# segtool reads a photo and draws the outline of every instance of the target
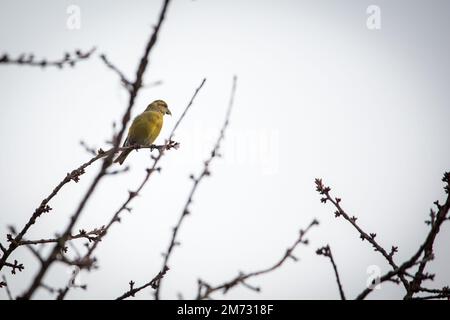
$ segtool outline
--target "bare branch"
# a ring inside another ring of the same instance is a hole
[[[130,191],[128,197],[114,214],[104,229],[104,233],[99,237],[98,241],[95,241],[89,248],[83,259],[87,259],[90,258],[97,247],[99,242],[107,233],[113,224],[121,221],[120,215],[124,210],[129,212],[132,210],[129,206],[130,202],[139,194],[149,180],[152,174],[161,170],[158,166],[159,162],[165,153],[166,150],[170,150],[172,148],[177,148],[179,144],[171,141],[175,134],[176,130],[193,104],[198,94],[205,83],[207,79],[203,79],[202,81],[195,91],[189,102],[170,133],[166,140],[166,144],[161,146],[156,146],[159,151],[158,156],[153,158],[153,163],[152,167],[147,169],[145,177],[138,187],[134,191]],[[60,295],[62,299],[65,296],[69,290],[67,285],[65,290]],[[165,271],[165,268],[161,269]]]
[[[6,277],[3,274],[2,276],[2,280],[4,281],[0,282],[0,288],[5,287],[6,292],[9,299],[10,300],[14,300],[13,296],[12,295],[8,284],[7,281]]]
[[[34,54],[22,54],[17,58],[11,58],[6,54],[0,57],[0,64],[10,64],[32,66],[43,67],[41,68],[50,67],[56,67],[61,69],[66,66],[74,67],[78,62],[88,59],[95,52],[96,48],[95,47],[90,50],[86,52],[84,52],[77,50],[73,53],[65,53],[64,57],[58,60],[46,60],[48,59],[35,60]]]
[[[327,243],[327,245],[323,247],[318,249],[316,252],[318,255],[322,255],[328,258],[332,264],[334,271],[341,299],[342,300],[346,300],[342,285],[340,279],[336,264],[334,260],[330,246]]]
[[[206,177],[210,176],[210,171],[209,166],[213,159],[220,156],[219,151],[220,145],[225,136],[225,130],[227,129],[231,112],[233,105],[236,88],[237,79],[236,76],[233,78],[233,82],[230,99],[224,123],[222,127],[218,138],[212,150],[209,158],[204,162],[204,166],[202,171],[196,179],[192,174],[191,176],[192,182],[193,180],[193,185],[178,221],[172,232],[172,236],[165,254],[163,263],[162,270],[168,269],[168,262],[174,248],[178,243],[176,239],[178,232],[185,217],[190,213],[189,208],[190,204],[192,203],[193,197],[201,181]],[[160,285],[156,288],[155,295],[155,299],[159,300],[160,290]]]
[[[420,285],[423,280],[433,278],[423,273],[425,267],[428,262],[434,258],[432,251],[433,245],[437,235],[439,233],[441,225],[448,219],[448,214],[450,207],[450,172],[445,172],[442,180],[445,184],[444,189],[447,194],[447,198],[444,205],[437,204],[439,209],[431,224],[431,228],[424,242],[413,256],[398,267],[387,273],[378,280],[381,282],[387,281],[396,276],[407,275],[406,271],[410,268],[416,265],[419,265],[418,270],[414,276],[412,276],[413,280],[407,285],[405,299],[411,299],[415,293],[420,292]],[[370,288],[366,288],[363,292],[358,295],[356,299],[363,299],[374,289]],[[422,259],[419,258],[423,255]]]
[[[166,267],[155,276],[152,280],[145,284],[137,288],[134,288],[134,284],[136,284],[132,281],[130,281],[129,286],[130,284],[130,289],[125,293],[117,298],[115,299],[117,300],[121,300],[125,299],[129,297],[134,297],[136,293],[150,286],[154,289],[158,287],[161,280],[169,269],[170,268]]]
[[[198,281],[198,287],[197,300],[205,299],[209,298],[212,293],[219,291],[223,291],[224,295],[232,288],[239,284],[243,284],[248,288],[252,290],[259,291],[259,289],[248,285],[245,281],[250,278],[269,273],[281,267],[288,258],[290,258],[296,261],[298,260],[295,256],[291,255],[298,245],[303,244],[308,245],[308,240],[304,238],[308,231],[314,226],[319,224],[315,218],[305,230],[300,230],[299,235],[296,241],[288,248],[283,256],[279,261],[269,268],[245,274],[246,273],[241,273],[233,279],[222,284],[214,287],[201,280]]]
[[[88,242],[94,241],[98,241],[101,236],[105,231],[105,225],[98,229],[96,227],[94,230],[86,232],[88,231],[81,229],[77,234],[73,235],[69,235],[66,240],[66,241],[78,239],[86,239],[90,241]],[[55,243],[61,240],[60,239],[59,237],[55,237],[57,238],[46,239],[32,240],[23,240],[18,243],[19,246],[24,245],[33,245],[49,243]]]
[[[22,272],[24,270],[24,266],[21,262],[20,265],[17,260],[13,260],[15,261],[13,263],[5,262],[4,266],[11,268],[11,272],[12,274],[16,274],[16,270],[19,270],[17,271]]]
[[[342,208],[340,204],[341,200],[340,198],[333,198],[330,194],[331,188],[323,184],[322,179],[315,179],[316,191],[320,193],[324,197],[320,198],[322,203],[330,202],[334,205],[337,210],[335,213],[336,218],[341,216],[353,226],[357,230],[360,235],[361,240],[367,240],[374,248],[374,250],[380,252],[394,270],[398,270],[398,265],[394,262],[393,257],[394,253],[397,251],[397,247],[391,247],[393,248],[389,254],[375,239],[376,237],[376,233],[372,233],[368,234],[356,223],[357,219],[355,216],[350,217]],[[398,275],[404,286],[407,291],[409,287],[408,281],[405,278],[401,271]]]
[[[434,258],[433,250],[434,242],[440,230],[441,225],[449,218],[448,215],[450,208],[450,172],[445,172],[442,180],[445,184],[444,189],[447,194],[447,199],[443,205],[439,204],[439,201],[435,201],[438,211],[436,216],[432,220],[430,230],[424,242],[414,256],[409,261],[417,261],[422,254],[423,258],[413,280],[409,283],[410,289],[405,296],[405,299],[413,298],[414,293],[418,292],[423,280],[427,278],[424,271],[428,262]]]
[[[105,54],[101,54],[100,57],[100,59],[104,62],[107,67],[115,72],[119,77],[121,81],[121,84],[129,91],[133,90],[132,89],[132,82],[127,79],[123,72],[119,70],[116,66],[109,61]]]
[[[148,64],[149,55],[156,42],[159,30],[164,20],[166,11],[170,0],[165,0],[162,9],[160,13],[158,22],[148,42],[138,67],[136,74],[136,78],[133,84],[129,99],[128,105],[122,119],[120,131],[113,137],[113,151],[104,159],[100,170],[96,176],[79,204],[77,209],[70,219],[69,223],[61,237],[61,241],[56,243],[47,259],[43,264],[31,284],[22,297],[24,299],[30,299],[42,281],[44,276],[50,266],[55,260],[59,252],[64,245],[74,226],[101,179],[105,176],[110,165],[112,164],[113,156],[118,149],[128,123],[130,119],[131,111],[134,105],[136,97],[141,86],[143,77]]]

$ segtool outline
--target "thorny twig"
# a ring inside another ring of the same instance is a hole
[[[322,255],[330,259],[330,261],[332,264],[338,286],[339,291],[341,299],[342,300],[346,300],[342,284],[339,275],[336,264],[333,257],[330,246],[328,245],[318,249],[316,252],[318,255]]]
[[[157,40],[158,33],[164,20],[166,11],[170,0],[165,0],[157,23],[147,44],[143,55],[140,61],[136,74],[136,78],[132,85],[130,92],[128,105],[122,118],[121,127],[118,133],[114,135],[113,142],[113,152],[104,159],[100,170],[94,179],[78,206],[75,212],[72,216],[68,225],[62,235],[60,240],[53,248],[49,256],[44,262],[31,284],[21,298],[26,299],[30,299],[39,286],[50,265],[54,262],[59,252],[64,245],[74,226],[83,211],[84,208],[102,178],[107,174],[107,170],[112,163],[113,156],[116,152],[123,137],[126,128],[131,116],[131,111],[135,103],[136,97],[141,87],[145,70],[147,69],[149,55]]]
[[[220,133],[212,150],[209,158],[204,162],[204,166],[202,171],[197,178],[192,175],[189,177],[193,180],[193,185],[178,221],[176,225],[172,231],[172,236],[168,246],[167,250],[164,254],[164,259],[163,263],[162,270],[168,268],[169,259],[174,248],[179,243],[176,239],[178,232],[185,217],[190,213],[189,209],[191,202],[192,204],[193,197],[201,181],[206,177],[210,176],[210,165],[212,161],[215,157],[220,157],[219,150],[222,141],[225,137],[225,132],[229,124],[229,120],[233,106],[235,93],[236,89],[237,78],[238,77],[234,76],[230,99],[224,123],[220,131]],[[160,295],[160,291],[161,285],[156,288],[155,295],[155,299],[158,300]]]
[[[0,58],[0,64],[12,64],[21,65],[36,66],[44,68],[47,67],[56,67],[61,69],[65,66],[69,66],[73,67],[80,61],[88,59],[94,52],[96,49],[95,47],[90,50],[86,52],[84,52],[77,50],[73,53],[65,52],[64,57],[58,60],[50,60],[46,59],[36,60],[33,54],[22,54],[17,58],[10,58],[7,54],[3,54]]]
[[[233,279],[222,284],[221,285],[213,286],[210,285],[200,279],[198,281],[198,290],[196,299],[208,299],[213,292],[221,291],[225,294],[232,288],[239,284],[242,284],[248,288],[256,291],[260,291],[259,288],[248,285],[245,281],[253,277],[269,273],[278,268],[282,266],[287,259],[290,258],[296,261],[299,260],[292,254],[298,245],[303,244],[307,245],[309,243],[307,239],[304,238],[308,231],[314,226],[319,224],[315,218],[309,225],[306,229],[300,229],[299,236],[295,242],[288,248],[283,256],[279,261],[269,268],[258,271],[245,274],[246,273],[241,273]]]

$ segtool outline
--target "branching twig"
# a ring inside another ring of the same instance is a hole
[[[24,268],[24,265],[22,263],[18,263],[17,259],[16,261],[15,259],[13,263],[6,262],[3,264],[7,267],[11,268],[11,272],[12,274],[16,274],[16,270],[19,270],[17,271],[22,272]]]
[[[288,248],[283,256],[279,261],[269,268],[258,271],[245,274],[246,273],[241,273],[235,278],[220,285],[214,287],[208,284],[201,280],[198,281],[198,288],[197,299],[205,299],[209,298],[212,293],[219,291],[223,291],[224,294],[230,289],[234,287],[239,284],[242,284],[251,289],[259,292],[259,288],[252,287],[244,282],[250,278],[269,273],[282,266],[287,259],[290,258],[296,261],[298,260],[292,253],[296,248],[300,244],[308,244],[308,240],[304,238],[307,233],[314,225],[318,225],[318,221],[314,219],[310,224],[305,230],[300,230],[298,239]]]
[[[150,178],[153,172],[162,170],[158,166],[159,162],[165,153],[165,150],[169,150],[171,148],[177,148],[179,144],[172,141],[175,134],[176,130],[193,104],[198,94],[205,83],[207,79],[203,79],[199,86],[196,89],[194,93],[189,102],[170,133],[166,140],[166,144],[158,148],[159,151],[158,156],[153,158],[153,163],[152,167],[146,170],[146,174],[143,180],[135,190],[136,191],[129,191],[129,196],[114,214],[104,229],[104,233],[98,239],[100,240],[105,236],[111,226],[115,223],[121,221],[120,214],[124,211],[131,211],[131,208],[129,206],[130,202],[138,195]],[[97,247],[99,242],[95,241],[89,248],[83,259],[88,259],[93,253]],[[69,290],[67,285],[66,288],[60,296],[63,298]],[[165,268],[161,269],[165,271]]]
[[[447,198],[444,204],[442,205],[437,201],[434,202],[438,210],[434,217],[433,216],[434,211],[431,209],[432,221],[430,222],[431,228],[424,242],[414,256],[409,261],[417,261],[422,254],[423,258],[416,273],[414,279],[410,283],[410,289],[405,296],[406,299],[412,298],[414,294],[418,292],[423,280],[427,278],[424,272],[426,266],[429,261],[434,258],[433,251],[433,245],[441,226],[445,220],[448,220],[448,213],[450,209],[450,172],[445,172],[442,180],[445,184],[444,189],[447,194]]]
[[[115,72],[119,77],[122,85],[129,91],[133,90],[132,89],[132,82],[128,80],[126,76],[124,75],[122,71],[121,71],[113,64],[109,61],[105,54],[101,54],[100,57],[100,59],[104,62],[107,67]]]
[[[360,235],[361,240],[367,240],[374,248],[374,250],[380,252],[388,262],[394,270],[398,270],[398,265],[394,262],[393,257],[394,253],[397,251],[397,247],[393,246],[389,254],[375,239],[377,233],[372,233],[368,234],[362,230],[360,226],[356,223],[357,219],[355,216],[350,217],[342,208],[340,204],[341,200],[340,198],[333,198],[330,194],[331,188],[323,184],[322,179],[315,179],[316,189],[322,196],[321,201],[323,203],[330,202],[334,205],[337,210],[335,213],[336,218],[341,216],[353,226],[357,230]],[[408,281],[405,278],[401,271],[398,275],[404,286],[407,291],[409,287]]]
[[[141,86],[143,79],[144,73],[147,67],[149,55],[156,42],[159,30],[164,20],[166,11],[170,0],[165,0],[162,9],[160,13],[158,22],[147,44],[136,73],[136,78],[132,86],[130,93],[128,105],[122,118],[121,127],[119,131],[112,140],[113,142],[113,151],[104,159],[100,170],[94,179],[78,206],[75,212],[72,216],[68,225],[63,233],[59,242],[55,244],[49,256],[43,264],[31,284],[22,297],[25,299],[30,299],[42,281],[45,274],[50,266],[55,260],[59,251],[63,248],[66,241],[87,203],[100,181],[105,175],[109,167],[113,161],[113,157],[117,150],[122,139],[131,115],[131,111],[134,105],[136,97]]]
[[[329,245],[327,245],[319,249],[315,252],[319,255],[322,255],[329,258],[334,270],[335,275],[337,284],[338,284],[339,293],[340,293],[341,300],[346,300],[342,285],[340,279],[338,271]]]
[[[88,242],[94,241],[98,241],[101,236],[105,231],[105,226],[103,226],[99,229],[95,228],[95,229],[91,231],[87,231],[83,229],[79,230],[78,234],[70,235],[67,237],[66,241],[77,239],[86,239],[90,241]],[[18,243],[19,246],[24,245],[34,245],[48,243],[55,243],[61,240],[60,239],[59,237],[55,237],[57,238],[46,239],[32,240],[23,240]]]
[[[36,66],[44,68],[47,67],[56,67],[61,69],[65,66],[69,66],[73,67],[80,61],[88,59],[94,52],[96,49],[95,47],[90,50],[86,52],[84,52],[77,50],[72,54],[67,52],[62,59],[56,60],[46,60],[48,59],[35,60],[34,54],[22,54],[17,58],[11,58],[6,54],[0,57],[0,64],[12,64],[21,65]]]
[[[218,138],[212,150],[209,158],[204,162],[204,166],[202,171],[197,178],[191,175],[192,182],[193,180],[193,185],[176,226],[173,229],[172,236],[167,250],[164,255],[164,259],[163,263],[162,270],[165,270],[168,266],[169,259],[174,248],[178,243],[176,239],[178,231],[179,230],[184,219],[189,213],[189,207],[192,202],[195,193],[201,181],[206,177],[210,176],[210,170],[209,166],[213,159],[220,156],[219,151],[221,143],[225,136],[225,132],[228,126],[231,112],[233,105],[236,88],[236,84],[237,80],[236,75],[233,79],[232,89],[229,103],[224,123],[222,127]],[[155,295],[155,299],[159,300],[160,290],[160,285],[156,288]]]
[[[126,293],[115,299],[117,300],[121,300],[125,299],[129,297],[134,297],[136,293],[150,286],[154,289],[158,288],[159,284],[161,280],[169,269],[170,268],[166,267],[155,276],[152,280],[145,284],[137,288],[134,288],[134,284],[136,284],[132,281],[130,281],[129,286],[130,284],[130,288]]]
[[[37,207],[29,220],[18,234],[13,237],[8,233],[7,237],[9,244],[7,249],[2,246],[1,247],[3,254],[0,260],[0,270],[2,269],[7,259],[18,246],[22,243],[22,239],[29,229],[43,213],[47,213],[53,209],[48,204],[69,181],[79,182],[81,175],[85,174],[85,169],[100,159],[113,156],[115,153],[131,149],[135,150],[142,149],[148,149],[152,150],[156,149],[160,152],[163,150],[169,150],[173,148],[178,148],[179,144],[171,140],[170,142],[163,145],[159,145],[143,146],[139,145],[117,148],[116,150],[112,148],[106,151],[99,149],[96,156],[95,156],[77,168],[66,174],[66,175],[61,181],[44,200],[42,200],[38,208]],[[111,172],[107,172],[104,174],[111,174]]]
[[[0,282],[0,288],[5,287],[6,292],[9,299],[10,300],[14,300],[12,295],[8,284],[7,281],[6,277],[3,274],[2,276],[2,280],[4,281]]]
[[[405,299],[411,299],[415,293],[421,292],[421,284],[424,279],[433,279],[433,275],[425,274],[424,269],[428,262],[434,258],[433,251],[434,242],[442,224],[449,218],[448,213],[450,209],[450,172],[445,172],[442,180],[445,184],[444,189],[447,194],[446,202],[442,206],[437,200],[435,203],[438,209],[437,213],[431,212],[431,220],[427,222],[432,226],[423,243],[412,257],[398,267],[393,260],[393,256],[397,251],[397,247],[393,246],[388,254],[375,240],[376,234],[372,233],[369,235],[362,230],[356,223],[356,217],[351,217],[341,208],[340,203],[341,199],[337,198],[333,199],[330,195],[331,188],[324,185],[321,179],[315,180],[317,191],[323,196],[321,200],[325,204],[328,200],[338,209],[335,213],[335,217],[343,216],[345,220],[349,221],[358,231],[362,240],[368,240],[376,250],[382,253],[393,269],[381,277],[376,280],[380,283],[387,281],[393,281],[395,277],[398,277],[404,285],[406,292]],[[374,288],[368,287],[355,298],[357,299],[364,299]],[[406,271],[416,265],[420,266],[413,277]],[[406,279],[406,276],[413,278],[409,283]]]

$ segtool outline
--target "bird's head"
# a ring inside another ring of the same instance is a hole
[[[166,114],[171,115],[172,115],[170,110],[168,108],[167,103],[162,100],[156,100],[151,103],[148,106],[145,111],[155,111],[159,112],[164,115]]]

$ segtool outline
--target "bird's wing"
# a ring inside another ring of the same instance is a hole
[[[150,112],[146,112],[142,115],[145,117],[148,127],[147,145],[148,144],[153,144],[160,132],[163,124],[163,116],[160,112],[148,111]]]
[[[148,145],[152,144],[156,138],[159,134],[162,126],[162,119],[163,117],[161,113],[152,111],[147,111],[136,117],[133,122],[129,130],[127,141],[129,145],[133,144]]]

